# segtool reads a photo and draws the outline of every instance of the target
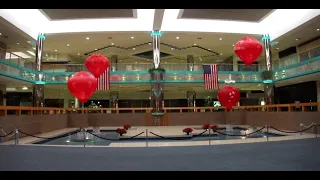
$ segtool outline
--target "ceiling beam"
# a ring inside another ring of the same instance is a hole
[[[153,30],[160,30],[161,28],[162,23],[164,14],[164,10],[166,9],[155,9],[154,19],[153,26]]]

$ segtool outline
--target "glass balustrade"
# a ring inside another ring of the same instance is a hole
[[[274,78],[276,81],[319,71],[320,67],[320,46],[309,51],[304,52],[286,57],[279,60],[273,61]],[[0,57],[0,74],[7,76],[32,82],[35,80],[36,67],[34,63],[13,53],[7,52],[5,57]],[[261,82],[260,72],[265,70],[265,66],[262,64],[250,66],[240,65],[237,66],[238,71],[233,71],[234,65],[230,64],[222,64],[224,63],[218,65],[219,77],[219,81],[223,82],[230,77],[237,82],[249,82],[247,83]],[[166,69],[167,73],[165,78],[167,83],[203,83],[203,64],[194,64],[194,68],[193,71],[187,71],[188,64],[171,64],[167,64],[161,64],[162,68]],[[116,71],[111,72],[112,77],[116,75],[121,77],[121,81],[112,81],[111,83],[149,83],[149,75],[147,70],[153,67],[152,63],[138,64],[125,64],[119,63],[116,67]],[[57,65],[42,65],[42,70],[45,77],[45,81],[48,83],[66,83],[71,76],[76,72],[83,71],[81,70],[87,71],[83,64],[59,64]]]

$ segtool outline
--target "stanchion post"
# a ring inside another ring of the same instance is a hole
[[[267,133],[266,135],[267,139],[267,143],[269,140],[269,125],[265,125],[267,126]]]
[[[84,147],[86,147],[86,132],[84,128],[83,129],[83,137]]]
[[[18,145],[19,143],[19,130],[17,129],[15,129],[15,145]]]
[[[209,145],[211,145],[211,127],[209,127]]]
[[[300,135],[302,135],[302,131],[303,123],[300,123]]]
[[[148,129],[146,129],[146,147],[148,147]]]

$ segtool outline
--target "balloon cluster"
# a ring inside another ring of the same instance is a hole
[[[247,65],[249,66],[253,64],[253,62],[257,60],[261,54],[262,52],[263,47],[261,43],[254,38],[247,36],[246,36],[236,43],[234,47],[235,54]],[[223,106],[228,110],[229,110],[239,102],[240,98],[240,91],[236,88],[232,86],[226,86],[219,90],[218,95],[218,99]]]
[[[85,64],[86,68],[93,74],[93,76],[87,72],[83,71],[81,71],[73,75],[68,81],[68,88],[69,90],[73,95],[74,96],[79,99],[79,101],[83,103],[88,101],[89,98],[94,94],[96,90],[98,85],[97,78],[109,68],[110,64],[109,60],[104,56],[101,54],[93,54],[86,59]]]

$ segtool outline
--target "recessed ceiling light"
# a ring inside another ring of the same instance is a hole
[[[34,52],[30,51],[27,51],[28,53],[34,56],[35,56]]]
[[[36,50],[36,48],[34,46],[32,49]]]
[[[301,38],[296,38],[296,42],[297,41]]]
[[[147,44],[151,45],[151,43],[149,43]]]
[[[95,50],[97,50],[96,48]]]
[[[85,38],[88,40],[91,38],[87,37]]]
[[[28,90],[28,88],[26,87],[22,87],[22,90]]]
[[[276,48],[276,50],[279,50],[279,48]]]
[[[195,47],[197,44],[194,44]]]
[[[234,43],[232,46],[234,47]]]
[[[222,38],[219,38],[219,40],[222,40]]]
[[[219,54],[222,55],[222,53]]]
[[[171,50],[174,50],[174,48],[171,48]]]
[[[131,39],[134,39],[134,37],[131,37]]]
[[[320,29],[318,27],[317,31],[319,31]],[[1,36],[1,32],[0,34]]]
[[[67,46],[70,46],[68,43]]]
[[[55,51],[57,51],[56,49]]]
[[[135,63],[137,63],[136,61]]]
[[[135,50],[135,48],[132,49]]]
[[[1,33],[0,33],[1,36],[3,34]]]
[[[207,49],[210,50],[212,49]]]
[[[19,45],[19,43],[16,44]]]
[[[179,39],[179,37],[176,37],[176,39]]]
[[[167,63],[166,61],[165,63]]]
[[[77,54],[80,56],[80,53]]]
[[[114,45],[114,43],[111,43],[111,45]]]

